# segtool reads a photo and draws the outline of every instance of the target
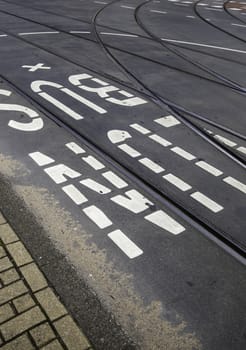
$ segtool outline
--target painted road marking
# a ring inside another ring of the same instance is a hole
[[[197,166],[203,169],[211,174],[215,176],[219,176],[223,174],[224,173],[213,166],[204,161],[199,161],[195,163]]]
[[[66,177],[74,179],[82,175],[78,172],[63,164],[57,164],[57,165],[44,169],[44,170],[56,184],[60,184],[67,181],[67,179]]]
[[[245,27],[246,27],[246,25],[239,24],[233,23],[231,23],[232,26]]]
[[[0,37],[7,37],[9,35],[5,34],[1,34]]]
[[[93,191],[98,193],[99,194],[106,194],[111,192],[111,190],[105,186],[92,179],[88,178],[87,179],[81,180],[80,183]]]
[[[89,156],[85,157],[82,157],[83,160],[94,169],[96,170],[100,170],[104,168],[105,168],[105,166],[93,156]]]
[[[159,210],[157,211],[146,216],[145,215],[145,219],[149,221],[167,231],[175,235],[182,233],[185,229],[184,227],[162,210]]]
[[[135,11],[135,7],[127,6],[123,5],[119,6],[122,8],[129,9],[134,9]]]
[[[112,184],[117,188],[120,189],[127,187],[129,185],[126,182],[113,172],[112,171],[108,171],[104,173],[101,175],[105,178]]]
[[[130,37],[138,37],[138,35],[130,34],[117,33],[107,32],[100,32],[101,35],[110,35],[115,36]]]
[[[19,37],[20,36],[36,35],[51,34],[57,34],[61,32],[58,31],[52,31],[48,32],[32,32],[18,33]]]
[[[165,147],[172,145],[172,143],[163,138],[156,134],[152,134],[154,135],[151,135],[148,137],[161,145]]]
[[[204,206],[211,210],[212,212],[216,213],[224,209],[223,208],[223,207],[211,199],[200,192],[195,192],[190,195],[193,199],[194,199],[200,203]]]
[[[107,2],[99,1],[94,1],[94,3],[101,4],[109,4]]]
[[[178,177],[170,173],[168,174],[163,176],[163,178],[178,188],[182,191],[186,191],[192,188],[191,186]]]
[[[246,51],[234,49],[223,47],[210,45],[199,43],[185,41],[175,40],[171,39],[161,38],[161,40],[168,42],[180,43],[181,44],[197,46],[210,48],[215,49],[227,51],[240,53],[245,54],[246,54]]]
[[[108,227],[112,225],[112,223],[110,219],[104,214],[104,212],[94,205],[92,205],[82,210],[100,229],[103,229]]]
[[[239,190],[244,193],[246,193],[246,185],[242,183],[234,178],[229,176],[229,177],[224,178],[223,181],[235,188]]]
[[[151,131],[140,125],[136,123],[132,124],[131,123],[130,127],[136,130],[142,134],[145,135],[150,133]]]
[[[241,147],[243,146],[237,148],[238,151],[243,153],[246,154],[246,147]]]
[[[69,33],[74,34],[91,34],[91,32],[89,31],[69,31]]]
[[[29,156],[40,166],[48,165],[49,164],[54,163],[54,159],[51,158],[47,156],[40,152],[32,152],[34,153],[30,153]]]
[[[179,147],[176,146],[176,147],[171,148],[171,152],[172,151],[182,157],[190,161],[195,159],[196,157],[194,156],[190,153],[184,150],[183,148]]]
[[[129,155],[134,158],[141,156],[141,153],[140,153],[136,150],[130,146],[126,144],[121,144],[123,145],[119,145],[118,148],[119,148],[123,151]]]
[[[186,18],[190,18],[195,19],[196,17],[195,16],[187,15]]]
[[[111,198],[112,201],[136,214],[140,213],[146,210],[151,206],[153,206],[153,203],[136,190],[130,190],[125,192],[126,196],[120,195],[115,196]]]
[[[68,148],[74,153],[77,154],[82,154],[87,152],[84,149],[74,142],[69,142],[71,143],[67,143],[66,146]]]
[[[152,159],[147,158],[143,158],[138,161],[146,167],[153,171],[153,172],[158,174],[159,173],[163,172],[166,169],[164,169],[156,163],[151,160]]]
[[[150,12],[164,14],[168,13],[165,11],[154,10],[150,10]]]
[[[170,115],[167,116],[163,117],[162,117],[154,120],[154,121],[162,126],[166,127],[167,128],[180,124],[180,123],[174,116]]]
[[[62,187],[62,189],[73,201],[76,205],[80,205],[88,201],[88,199],[73,185],[72,184]]]
[[[214,135],[214,138],[231,147],[233,147],[237,145],[236,143],[220,135]]]
[[[46,70],[50,70],[52,68],[50,67],[46,66],[45,67],[43,63],[39,63],[33,66],[26,65],[22,65],[22,68],[28,68],[28,71],[31,72],[35,72],[40,69]]]
[[[108,236],[124,253],[131,259],[135,258],[143,254],[143,251],[133,242],[120,230],[116,230],[108,234]]]
[[[205,10],[209,10],[218,11],[224,11],[221,9],[214,8],[210,7],[212,8],[206,7],[205,6]]]

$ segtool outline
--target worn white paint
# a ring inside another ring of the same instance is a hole
[[[159,210],[155,212],[146,216],[145,215],[145,219],[156,225],[161,228],[175,235],[182,233],[184,230],[185,232],[185,228],[170,216],[165,212],[163,210]]]
[[[190,196],[198,202],[212,211],[212,212],[217,213],[223,210],[223,206],[220,205],[211,199],[200,192],[195,192],[190,195]]]
[[[102,229],[106,228],[112,225],[112,221],[106,216],[104,212],[97,207],[93,205],[82,210],[100,229]]]
[[[80,205],[88,201],[88,199],[73,185],[72,184],[62,187],[62,189],[73,201],[76,205]]]
[[[66,146],[68,148],[74,153],[77,154],[82,154],[86,152],[84,149],[74,142],[69,142],[71,143],[67,143]]]
[[[135,258],[143,254],[143,251],[131,240],[121,231],[120,230],[116,230],[108,234],[108,236],[124,253],[131,259]]]
[[[129,126],[134,129],[144,135],[151,133],[149,132],[151,131],[147,129],[141,125],[140,125],[136,123],[132,124]]]

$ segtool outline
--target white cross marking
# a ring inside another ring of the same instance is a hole
[[[39,63],[34,66],[23,65],[22,68],[28,68],[29,72],[34,72],[38,70],[39,69],[41,69],[48,70],[52,68],[50,67],[43,66],[45,65],[43,63]]]

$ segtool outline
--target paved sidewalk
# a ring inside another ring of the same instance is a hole
[[[2,350],[27,350],[32,349],[55,350],[65,349],[70,350],[83,350],[92,349],[87,339],[75,323],[64,306],[51,288],[45,278],[19,238],[0,213],[0,346]]]

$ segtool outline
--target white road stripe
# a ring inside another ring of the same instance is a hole
[[[73,185],[72,184],[62,187],[62,190],[72,199],[75,204],[79,205],[84,203],[88,201],[88,199]]]
[[[51,34],[57,34],[61,32],[57,31],[53,31],[51,32],[30,32],[22,33],[18,33],[19,36],[32,35],[36,35]]]
[[[232,177],[227,177],[223,179],[223,181],[235,188],[246,194],[246,185]]]
[[[175,235],[179,234],[184,231],[185,231],[185,228],[175,220],[162,210],[160,210],[145,216],[145,219],[156,225],[169,232]]]
[[[97,170],[99,170],[105,168],[105,166],[93,156],[89,156],[87,157],[82,157],[83,160],[94,169]]]
[[[99,228],[103,229],[112,225],[112,223],[108,217],[104,214],[104,212],[97,207],[93,205],[83,209],[83,211]]]
[[[190,195],[190,196],[197,201],[209,209],[213,212],[216,213],[224,209],[223,208],[223,207],[203,194],[200,192],[195,192]]]
[[[131,124],[130,127],[136,130],[142,134],[145,135],[150,133],[151,131],[140,125],[136,123],[135,124]]]
[[[194,156],[190,153],[179,147],[175,147],[171,148],[171,150],[172,151],[182,157],[190,161],[191,160],[195,159],[196,157]]]
[[[165,14],[168,12],[164,11],[152,10],[150,10],[150,12],[157,13]]]
[[[214,135],[214,138],[231,147],[233,147],[237,145],[236,143],[222,136],[218,135]]]
[[[121,144],[123,145],[119,145],[118,148],[119,148],[123,151],[129,155],[134,158],[141,156],[141,153],[140,153],[136,150],[130,146],[126,144]]]
[[[243,153],[246,154],[246,147],[241,147],[243,146],[237,148],[238,151]]]
[[[119,6],[122,8],[131,9],[135,9],[135,7],[127,6],[123,5]]]
[[[77,154],[81,154],[85,153],[85,150],[78,145],[74,142],[69,142],[71,143],[67,143],[66,146],[68,148],[74,153]]]
[[[105,178],[112,184],[116,187],[120,189],[121,189],[128,186],[128,184],[126,182],[113,172],[111,171],[109,171],[104,173],[101,175]]]
[[[171,39],[161,38],[161,40],[168,42],[180,43],[181,44],[197,46],[210,48],[215,49],[227,51],[240,53],[245,54],[246,54],[246,51],[235,49],[228,48],[224,47],[210,45],[199,43],[191,42],[176,40]]]
[[[143,158],[138,161],[146,167],[153,171],[155,173],[160,173],[164,171],[166,169],[164,169],[156,163],[151,160],[152,159],[147,158]]]
[[[239,24],[233,23],[231,23],[232,26],[245,27],[246,27],[246,25]]]
[[[7,37],[9,35],[5,34],[1,34],[0,37]]]
[[[193,19],[197,17],[194,16],[189,15],[185,16],[188,18],[192,18]]]
[[[68,33],[75,34],[91,34],[91,32],[89,31],[71,31]]]
[[[180,124],[180,123],[174,116],[170,115],[163,117],[153,120],[157,123],[167,128]]]
[[[195,163],[197,166],[203,169],[209,173],[215,176],[219,176],[223,174],[223,172],[211,165],[204,161],[199,161]]]
[[[117,33],[107,32],[100,32],[101,35],[110,35],[115,36],[130,37],[138,37],[138,35],[130,34]]]
[[[94,1],[94,3],[101,4],[109,4],[107,2],[99,1]]]
[[[209,10],[218,11],[224,11],[221,9],[213,8],[205,7],[205,10]]]
[[[160,144],[165,147],[172,145],[172,143],[161,137],[159,135],[153,134],[154,135],[150,135],[149,138]]]
[[[140,193],[136,190],[128,190],[130,191],[126,191],[124,195],[118,195],[111,198],[112,201],[132,212],[136,214],[140,213],[148,209],[150,209],[148,208],[154,204],[146,198]]]
[[[106,194],[111,192],[111,190],[105,186],[103,185],[102,185],[94,180],[89,178],[88,178],[81,181],[79,182],[83,185],[97,193],[102,194]]]
[[[192,188],[191,186],[178,177],[170,173],[171,174],[164,175],[163,178],[178,188],[182,191],[186,191]]]
[[[120,230],[116,230],[108,234],[108,236],[124,253],[131,259],[135,258],[143,254],[143,251],[133,242],[121,231]]]
[[[37,164],[40,166],[48,165],[49,164],[54,163],[54,159],[51,158],[40,152],[32,152],[34,153],[29,153],[29,155],[36,163]]]

